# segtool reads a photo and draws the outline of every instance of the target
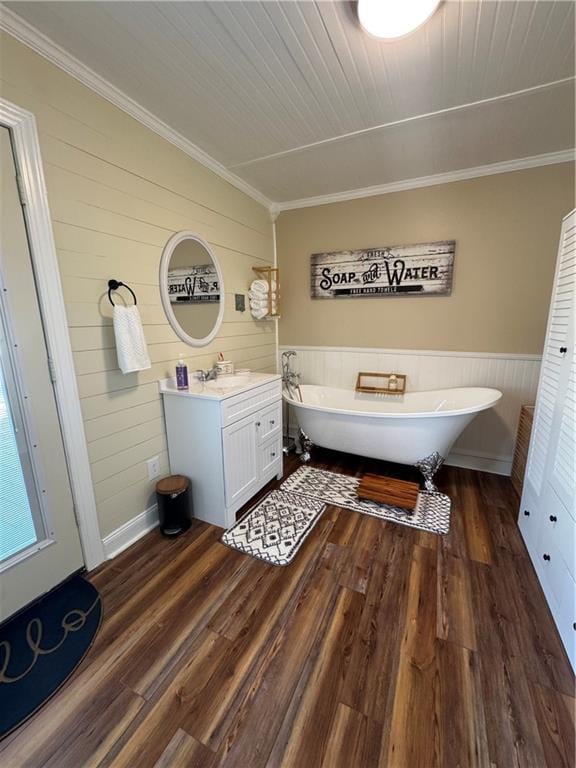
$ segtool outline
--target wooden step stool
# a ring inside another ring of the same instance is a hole
[[[362,478],[357,490],[357,495],[359,499],[372,501],[382,504],[400,507],[412,512],[415,508],[418,500],[419,484],[378,475],[370,474],[365,474]]]

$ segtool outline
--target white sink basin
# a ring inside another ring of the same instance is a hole
[[[205,382],[204,386],[208,389],[219,390],[230,390],[236,388],[245,386],[250,383],[252,376],[249,374],[237,374],[229,375],[221,376],[216,379]]]

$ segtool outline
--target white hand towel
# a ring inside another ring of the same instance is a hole
[[[258,320],[263,318],[267,316],[268,313],[266,308],[251,308],[251,313],[254,318]]]
[[[255,279],[251,284],[250,289],[251,291],[266,294],[268,294],[269,286],[266,280],[260,279]]]
[[[264,312],[265,315],[270,311],[271,314],[276,314],[277,306],[275,302],[273,302],[270,308],[267,302],[261,303],[256,303],[250,302],[250,308],[252,313],[257,312],[257,313]]]
[[[260,279],[256,279],[251,283],[250,290],[253,292],[267,294],[271,288],[274,293],[277,288],[275,280],[272,280],[270,285],[266,280]]]
[[[254,291],[250,290],[248,294],[249,298],[255,300],[267,300],[268,296],[271,295],[273,299],[277,297],[277,293],[274,289],[271,293],[267,292]]]
[[[250,306],[254,308],[266,307],[269,305],[269,301],[268,297],[261,299],[250,299]],[[275,298],[272,298],[271,303],[275,305],[276,301]]]
[[[139,312],[136,305],[125,307],[116,304],[113,311],[113,320],[118,362],[119,367],[124,374],[151,368],[151,364]]]

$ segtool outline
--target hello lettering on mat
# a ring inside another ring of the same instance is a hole
[[[455,241],[442,241],[432,243],[319,253],[311,255],[311,298],[342,298],[420,296],[430,295],[443,296],[451,294],[455,247]]]

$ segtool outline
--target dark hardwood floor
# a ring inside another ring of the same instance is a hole
[[[0,765],[84,768],[88,766],[217,768],[385,768],[469,768],[556,768],[574,765],[574,679],[515,522],[518,503],[508,479],[454,468],[443,468],[437,481],[453,500],[451,533],[444,538],[330,506],[290,567],[274,567],[228,549],[219,542],[221,530],[197,522],[185,536],[169,541],[154,532],[89,576],[102,594],[105,618],[95,643],[75,675],[34,718],[0,745]],[[384,465],[317,450],[312,464],[350,473],[385,470]],[[298,465],[293,456],[285,465],[288,472]],[[398,474],[414,479],[411,469]]]

